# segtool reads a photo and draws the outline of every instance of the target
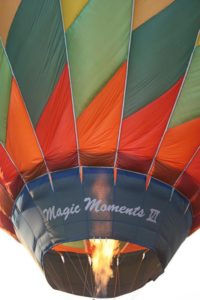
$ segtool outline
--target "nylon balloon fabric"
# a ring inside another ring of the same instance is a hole
[[[200,26],[200,0],[194,0],[100,0],[0,0],[0,227],[17,240],[25,244],[41,267],[48,282],[53,288],[72,294],[96,298],[110,298],[133,292],[161,275],[183,241],[200,227]]]

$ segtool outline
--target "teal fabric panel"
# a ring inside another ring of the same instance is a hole
[[[45,0],[39,0],[35,1],[31,0],[23,0],[17,12],[10,30],[7,42],[7,52],[13,68],[32,121],[35,126],[59,78],[66,63],[66,49],[64,41],[64,34],[59,1]]]
[[[103,87],[114,74],[120,66],[127,58],[131,26],[132,6],[133,0],[91,0],[86,6],[70,28],[66,32],[69,62],[71,73],[72,86],[75,104],[76,117],[78,117],[80,114],[93,98]]]
[[[169,126],[174,127],[179,125],[183,123],[199,117],[200,119],[200,46],[198,46],[195,50],[191,64],[185,81],[179,98],[173,115]]]
[[[148,21],[132,33],[132,38],[126,94],[125,101],[124,118],[132,114],[159,97],[172,87],[180,77],[184,75],[193,49],[198,31],[200,27],[200,0],[177,0],[164,10]]]

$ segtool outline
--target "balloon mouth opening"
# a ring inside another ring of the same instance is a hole
[[[84,240],[68,243],[64,243],[53,246],[44,256],[43,265],[46,278],[48,282],[54,289],[81,296],[97,298],[111,298],[120,296],[124,294],[130,293],[140,288],[148,282],[155,279],[163,273],[163,268],[156,254],[153,250],[134,244],[111,239],[97,239]]]

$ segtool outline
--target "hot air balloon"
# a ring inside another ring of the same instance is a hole
[[[0,0],[0,226],[28,248],[43,271],[49,284],[55,289],[78,295],[93,297],[115,297],[134,291],[161,275],[182,242],[192,233],[200,227],[200,36],[200,0],[194,0],[100,0]]]

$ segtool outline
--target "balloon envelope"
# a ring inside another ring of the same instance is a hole
[[[155,280],[163,271],[185,238],[200,227],[200,87],[199,83],[200,71],[200,0],[169,0],[161,1],[139,0],[62,0],[58,1],[38,0],[0,0],[0,223],[0,227],[27,246],[42,268],[50,285],[56,289],[79,295],[94,297],[114,297],[136,290],[151,280]],[[93,268],[94,240],[117,240],[117,251],[113,252],[112,271],[105,289],[98,289]]]

